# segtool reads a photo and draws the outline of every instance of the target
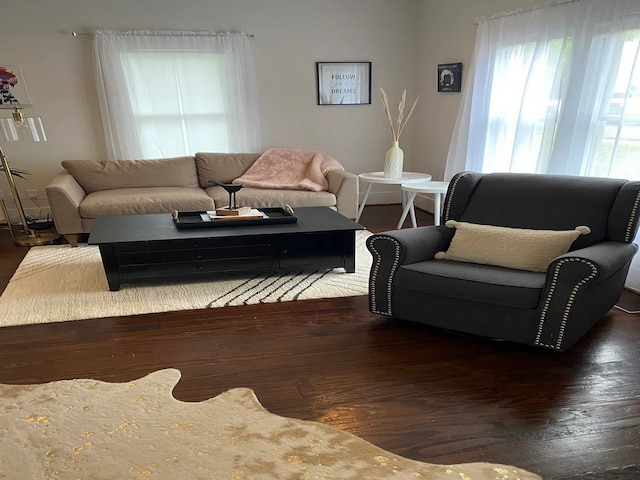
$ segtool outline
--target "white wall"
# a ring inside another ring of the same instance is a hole
[[[42,117],[48,137],[47,143],[6,142],[2,146],[12,165],[31,171],[30,181],[18,181],[18,190],[37,189],[44,195],[44,188],[53,175],[60,170],[60,161],[70,158],[103,159],[105,149],[93,78],[91,37],[72,37],[72,31],[87,32],[94,28],[137,29],[244,30],[256,35],[252,42],[259,81],[264,148],[279,146],[322,150],[337,158],[348,170],[357,173],[382,169],[384,153],[390,144],[390,137],[377,92],[381,85],[396,96],[404,88],[413,91],[419,0],[191,0],[176,3],[172,0],[110,0],[101,2],[81,0],[29,0],[10,3],[10,14],[0,17],[0,64],[21,66],[33,103],[24,113]],[[315,61],[372,61],[372,106],[317,106],[316,101]],[[6,200],[10,197],[3,177],[0,182]],[[407,135],[404,150],[411,153],[411,137]],[[9,116],[9,111],[0,111],[0,115]]]

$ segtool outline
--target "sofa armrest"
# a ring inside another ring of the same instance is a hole
[[[617,301],[624,284],[631,260],[638,249],[638,245],[609,241],[572,251],[557,258],[549,265],[546,275],[546,281],[539,308],[539,320],[535,344],[556,350],[563,351],[572,344],[574,338],[579,338],[596,320],[607,312]]]
[[[72,234],[84,233],[79,207],[81,202],[86,196],[85,192],[72,175],[65,172],[61,172],[55,176],[47,186],[45,190],[57,232],[63,235]]]
[[[359,183],[357,175],[341,170],[332,170],[327,173],[326,177],[328,182],[328,191],[336,196],[336,206],[338,213],[348,218],[354,219],[357,217],[359,194]]]
[[[433,259],[436,252],[446,250],[454,234],[453,230],[442,226],[423,227],[391,231],[373,235],[368,238],[366,244],[373,258],[369,279],[369,307],[371,312],[386,315],[393,315],[391,297],[392,299],[394,278],[400,266]]]

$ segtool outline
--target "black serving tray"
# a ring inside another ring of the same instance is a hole
[[[178,229],[229,227],[267,225],[293,223],[297,223],[297,217],[286,209],[282,208],[259,208],[258,210],[264,214],[265,218],[258,219],[254,218],[241,219],[235,218],[210,218],[206,211],[196,211],[174,212],[173,215],[174,223]]]

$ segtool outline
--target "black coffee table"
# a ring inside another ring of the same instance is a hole
[[[175,225],[171,214],[158,214],[107,216],[96,218],[88,243],[99,247],[110,291],[118,291],[123,283],[150,282],[161,279],[186,279],[237,271],[314,270],[342,267],[349,273],[355,272],[355,232],[365,227],[326,207],[296,208],[297,223],[249,226],[236,226],[194,229],[178,229]]]

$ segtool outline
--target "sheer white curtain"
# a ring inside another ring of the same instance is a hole
[[[530,11],[479,21],[475,50],[449,152],[445,174],[446,179],[463,170],[486,172],[504,171],[614,177],[640,180],[640,0],[578,0],[566,2],[550,2]],[[640,257],[636,256],[627,281],[627,286],[640,291]]]
[[[99,30],[94,33],[94,53],[97,84],[108,154],[111,159],[159,158],[193,154],[198,151],[239,152],[259,151],[261,147],[257,87],[248,35],[244,32],[219,34],[202,32],[159,32],[155,31],[121,32]]]
[[[631,99],[640,95],[639,69],[635,65],[640,24],[640,0],[580,0],[557,5],[553,4],[531,11],[483,21],[478,26],[476,46],[450,148],[445,175],[447,179],[460,170],[489,171],[508,171],[608,176],[640,176],[640,161],[635,169],[616,158],[610,144],[603,145],[603,138],[613,139],[602,129],[624,128],[625,116],[640,114],[640,109],[627,102],[625,115],[610,111],[619,97]],[[620,72],[621,62],[630,59],[627,70]]]

